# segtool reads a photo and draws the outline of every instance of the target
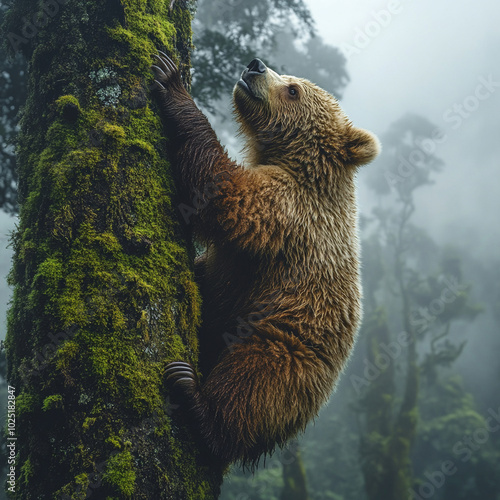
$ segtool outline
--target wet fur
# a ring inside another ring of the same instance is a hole
[[[189,205],[194,196],[215,183],[216,189],[192,219],[196,235],[208,243],[208,251],[195,265],[203,299],[203,323],[200,335],[200,362],[204,378],[200,383],[183,386],[192,403],[196,426],[212,452],[224,462],[256,463],[263,453],[268,453],[304,429],[329,397],[351,351],[361,316],[361,297],[358,254],[357,215],[354,180],[357,166],[371,161],[379,151],[378,141],[370,133],[354,127],[331,95],[306,80],[277,75],[269,69],[266,78],[250,82],[258,98],[252,98],[237,86],[234,93],[235,111],[243,133],[247,136],[247,163],[245,168],[232,161],[221,146],[209,123],[182,86],[175,69],[159,65],[166,77],[156,70],[158,85],[156,92],[170,141],[170,151],[184,201]],[[287,95],[290,84],[298,87],[298,98]]]

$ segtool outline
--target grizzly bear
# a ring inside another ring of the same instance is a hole
[[[209,123],[185,89],[176,66],[169,57],[161,52],[152,68],[156,77],[155,92],[168,136],[170,154],[184,206],[201,197],[190,218],[196,236],[207,243],[207,252],[196,262],[195,271],[203,301],[200,353],[201,381],[190,363],[178,361],[167,365],[167,382],[187,399],[195,428],[214,455],[224,463],[237,462],[251,465],[304,429],[329,397],[351,351],[361,316],[361,297],[355,187],[356,168],[373,160],[379,152],[379,142],[373,134],[353,126],[333,96],[305,79],[279,75],[255,58],[243,72],[233,91],[235,114],[247,141],[247,162],[242,166],[229,159]]]

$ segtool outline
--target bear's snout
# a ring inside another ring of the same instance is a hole
[[[259,59],[255,58],[244,70],[241,75],[241,78],[238,82],[238,86],[242,88],[249,95],[254,98],[261,98],[259,88],[262,84],[261,81],[261,77],[267,74],[268,69],[264,63]]]
[[[257,59],[252,60],[248,66],[247,65],[248,73],[256,73],[261,74],[266,72],[267,68],[266,66],[260,59],[256,58]]]

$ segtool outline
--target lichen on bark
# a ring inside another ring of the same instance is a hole
[[[192,250],[187,232],[177,223],[175,188],[166,156],[161,122],[149,95],[151,56],[159,47],[173,55],[182,67],[186,85],[190,83],[191,13],[183,2],[170,11],[170,0],[63,0],[41,3],[30,0],[16,0],[7,16],[6,31],[21,36],[27,33],[25,23],[36,18],[48,3],[55,5],[46,25],[18,46],[29,59],[29,96],[22,115],[18,154],[21,207],[19,225],[12,239],[15,253],[10,279],[13,290],[6,341],[9,367],[8,377],[17,394],[17,483],[14,498],[134,498],[216,498],[221,479],[221,470],[199,465],[197,447],[187,430],[172,423],[170,406],[166,403],[162,376],[166,363],[180,358],[196,362],[200,299],[192,271]]]

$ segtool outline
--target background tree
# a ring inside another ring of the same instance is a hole
[[[5,30],[13,48],[21,50],[29,61],[28,99],[23,112],[17,154],[21,208],[18,228],[13,237],[14,263],[10,278],[14,291],[7,336],[8,381],[16,389],[17,482],[14,498],[176,498],[216,498],[223,473],[216,464],[202,464],[200,452],[188,432],[170,417],[173,407],[166,404],[161,379],[165,364],[178,358],[196,362],[200,302],[191,267],[193,250],[176,220],[174,187],[165,154],[160,122],[149,96],[151,55],[160,47],[175,56],[189,85],[192,12],[180,1],[171,12],[168,1],[129,0],[100,2],[75,0],[40,3],[30,0],[16,0],[6,15]],[[29,33],[26,22],[40,27]]]
[[[26,100],[26,86],[27,82],[26,69],[26,63],[20,52],[10,56],[6,51],[1,51],[0,56],[0,108],[1,112],[0,123],[0,209],[8,213],[17,213],[17,173],[15,163],[14,142],[18,130],[16,117],[20,107]],[[0,2],[0,26],[2,25],[7,7],[4,2]]]
[[[465,343],[457,345],[450,341],[451,324],[462,318],[473,319],[479,309],[469,303],[468,290],[463,284],[459,263],[448,255],[439,262],[435,257],[441,252],[422,230],[413,225],[411,219],[415,209],[415,190],[432,183],[432,174],[440,169],[442,163],[434,154],[430,147],[435,127],[425,119],[414,115],[407,115],[393,125],[383,139],[385,150],[379,162],[385,171],[375,168],[371,172],[371,188],[380,195],[380,203],[374,210],[372,235],[365,245],[368,272],[364,275],[367,295],[365,319],[361,334],[366,340],[366,364],[365,379],[357,383],[365,390],[356,408],[363,413],[360,452],[367,496],[371,500],[385,500],[406,498],[413,485],[412,449],[417,435],[421,402],[421,380],[423,375],[431,386],[435,383],[440,367],[449,367],[461,354]],[[427,351],[419,359],[418,346],[427,343]]]
[[[304,467],[299,448],[295,447],[291,450],[289,459],[283,464],[283,478],[284,486],[281,495],[281,500],[309,500],[306,472]]]

